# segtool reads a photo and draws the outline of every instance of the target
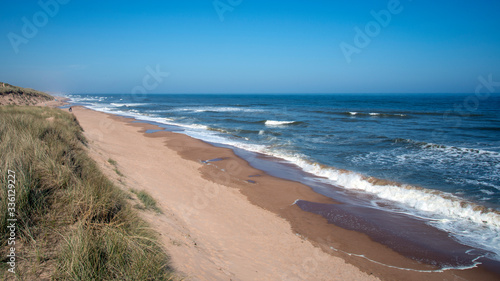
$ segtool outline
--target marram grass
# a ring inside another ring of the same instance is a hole
[[[10,94],[19,96],[24,97],[35,97],[42,98],[46,100],[52,100],[55,98],[50,95],[43,92],[28,88],[25,88],[8,84],[4,82],[0,82],[0,95],[6,95]]]
[[[156,201],[150,194],[143,190],[139,191],[134,189],[131,189],[131,192],[135,194],[142,203],[143,204],[145,209],[153,210],[158,213],[162,213],[161,209],[157,206],[157,202]]]
[[[55,280],[170,280],[173,273],[168,264],[168,257],[156,241],[155,233],[138,216],[136,212],[125,199],[125,193],[110,182],[101,172],[93,160],[89,158],[84,148],[86,142],[80,126],[74,116],[57,109],[34,107],[2,106],[0,110],[0,226],[1,256],[0,279],[35,280],[43,277]],[[16,176],[15,195],[17,227],[16,238],[16,251],[17,257],[15,274],[7,271],[6,257],[10,248],[7,244],[9,233],[7,228],[8,220],[7,200],[8,170],[14,171]]]

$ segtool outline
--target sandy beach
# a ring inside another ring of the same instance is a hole
[[[109,177],[125,190],[132,188],[149,192],[158,202],[163,214],[143,212],[143,216],[160,235],[160,240],[172,259],[172,266],[178,270],[186,280],[377,280],[472,280],[479,277],[483,280],[495,280],[495,276],[478,269],[462,271],[426,272],[436,269],[407,258],[372,240],[364,234],[343,229],[327,223],[323,217],[301,210],[294,202],[298,199],[321,203],[335,203],[333,200],[313,192],[310,188],[302,184],[272,177],[252,167],[245,161],[234,154],[232,150],[213,146],[182,134],[166,132],[145,133],[159,128],[155,126],[74,106],[73,112],[84,130],[89,142],[89,152]],[[119,176],[108,162],[108,158],[115,160],[123,176]]]

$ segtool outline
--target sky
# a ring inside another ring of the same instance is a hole
[[[51,0],[29,1],[3,1],[0,16],[0,81],[53,93],[332,93],[473,93],[478,83],[478,77],[491,75],[493,81],[500,81],[500,0],[471,1],[390,0],[376,1],[337,1],[189,0],[135,1]]]

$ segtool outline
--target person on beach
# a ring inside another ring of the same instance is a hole
[[[70,106],[69,108],[69,112],[72,112],[72,108]]]

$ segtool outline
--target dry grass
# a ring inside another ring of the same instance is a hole
[[[0,82],[0,105],[6,105],[10,104],[15,105],[34,105],[38,103],[52,100],[55,98],[45,93],[28,88],[24,88],[7,84],[9,83]]]

